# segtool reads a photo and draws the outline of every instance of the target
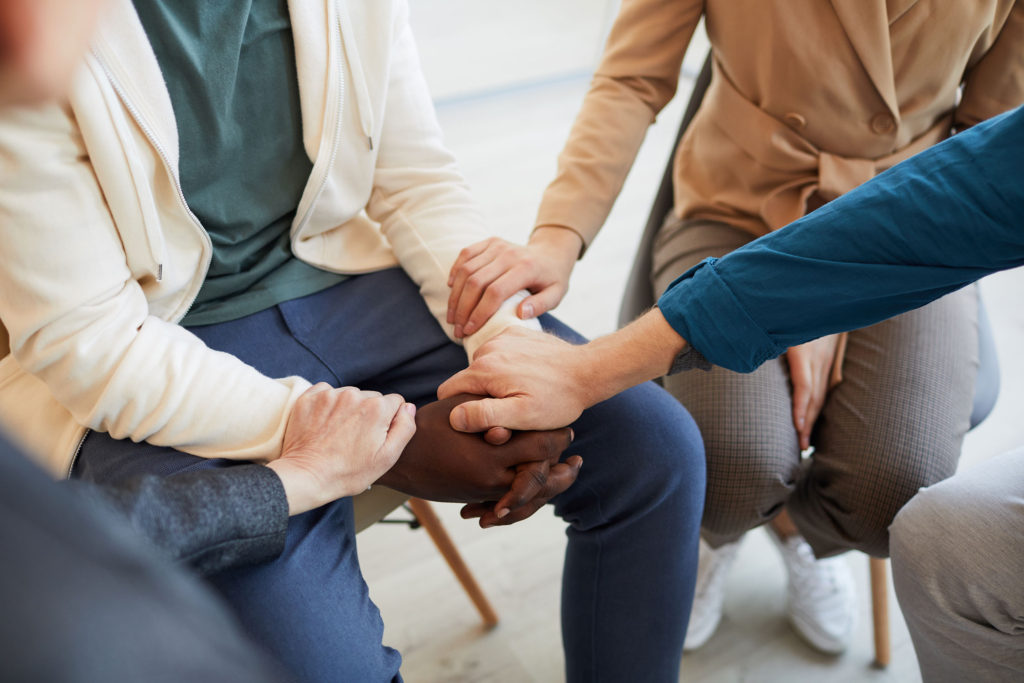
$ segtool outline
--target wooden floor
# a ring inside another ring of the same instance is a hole
[[[386,642],[404,652],[403,674],[408,682],[493,682],[560,681],[563,676],[558,614],[561,565],[565,541],[563,524],[547,510],[513,527],[484,531],[458,518],[456,505],[435,506],[503,621],[494,631],[485,632],[473,607],[423,531],[379,524],[359,536],[360,556],[372,596],[381,609],[386,625]],[[531,64],[533,85],[505,84],[483,95],[464,94],[450,76],[429,71],[445,68],[445,58],[433,48],[446,42],[433,33],[418,36],[433,86],[439,94],[439,114],[449,142],[483,205],[492,230],[513,240],[526,238],[540,194],[553,174],[555,159],[587,86],[586,78],[571,71],[544,74]],[[684,657],[679,679],[690,681],[920,681],[909,637],[892,596],[893,663],[885,672],[870,668],[872,653],[866,557],[856,553],[846,555],[861,590],[859,622],[851,649],[839,658],[816,654],[795,636],[784,618],[785,577],[779,557],[762,531],[749,533],[729,580],[723,625],[705,647]],[[613,330],[619,294],[678,122],[683,98],[677,98],[653,129],[605,229],[575,273],[571,292],[557,314],[591,337]],[[988,279],[982,286],[995,328],[1003,373],[1003,387],[998,405],[989,420],[968,436],[962,467],[968,467],[1024,441],[1024,426],[1018,420],[1024,400],[1024,361],[1017,352],[1024,341],[1024,312],[1019,305],[1024,272],[1014,271]],[[415,12],[446,4],[441,0],[414,2]],[[440,19],[418,22],[436,32]],[[592,33],[599,24],[592,22],[583,28]]]

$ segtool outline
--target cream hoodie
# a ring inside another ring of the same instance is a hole
[[[197,294],[210,262],[210,240],[186,205],[177,176],[178,142],[172,107],[158,65],[130,0],[116,0],[103,20],[94,46],[75,78],[68,105],[5,111],[0,117],[0,311],[11,349],[0,349],[0,415],[9,430],[57,474],[67,474],[87,428],[208,457],[266,460],[278,457],[290,407],[310,383],[298,377],[268,378],[230,355],[211,350],[178,324]],[[442,140],[411,35],[405,0],[294,0],[289,4],[295,43],[305,150],[314,163],[291,229],[293,252],[306,262],[331,271],[355,274],[401,265],[419,287],[428,306],[446,332],[447,274],[462,247],[486,237],[480,213]],[[507,325],[520,323],[513,313],[521,292],[465,344],[468,354]]]

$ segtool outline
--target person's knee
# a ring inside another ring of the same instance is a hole
[[[924,580],[938,569],[938,563],[944,555],[943,548],[945,532],[942,526],[948,515],[944,493],[940,491],[923,490],[899,510],[888,530],[890,554],[894,576],[915,577]]]
[[[692,524],[696,530],[703,505],[705,482],[703,447],[695,424],[684,409],[661,389],[648,383],[622,393],[587,410],[575,424],[576,438],[565,455],[578,454],[583,457],[583,465],[576,482],[554,500],[556,513],[581,530],[620,521],[644,518],[653,513],[661,515],[665,524]]]
[[[859,471],[843,479],[832,476],[815,476],[814,482],[831,509],[835,510],[844,535],[851,547],[879,557],[890,555],[890,528],[897,516],[911,500],[915,500],[921,490],[935,485],[955,473],[957,457],[950,453],[923,452],[914,458],[894,453],[873,460],[880,464],[871,470]],[[863,458],[863,451],[859,456],[854,453],[836,456],[841,459]],[[880,443],[878,452],[885,452]]]
[[[1000,502],[973,487],[965,485],[959,478],[953,478],[922,490],[907,503],[896,515],[889,529],[891,554],[894,574],[898,572],[917,581],[926,581],[939,576],[962,575],[976,570],[980,562],[994,551],[1013,546],[1018,540],[1018,531],[996,523],[1000,518]]]
[[[782,510],[795,485],[799,470],[799,464],[785,445],[765,438],[761,443],[731,442],[723,446],[722,442],[706,443],[707,475],[708,479],[702,528],[711,537],[727,538],[739,535],[772,519]]]
[[[699,430],[689,413],[672,397],[655,385],[648,383],[623,393],[607,402],[608,414],[615,422],[606,424],[602,438],[602,447],[615,449],[624,459],[622,476],[633,480],[645,489],[643,495],[658,497],[676,495],[703,498],[705,479],[704,449]]]

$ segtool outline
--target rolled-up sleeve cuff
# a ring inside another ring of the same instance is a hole
[[[671,327],[710,363],[739,372],[751,372],[764,362],[785,352],[752,318],[718,272],[716,266],[718,259],[710,258],[695,266],[675,280],[659,299],[657,305]]]

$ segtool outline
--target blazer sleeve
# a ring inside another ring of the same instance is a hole
[[[981,123],[911,158],[803,218],[718,259],[708,259],[678,278],[657,302],[668,323],[712,364],[747,373],[793,346],[827,334],[863,327],[921,306],[993,272],[1024,265],[1024,111],[1023,107]]]
[[[20,369],[38,378],[78,423],[117,438],[144,441],[206,457],[266,459],[277,457],[292,404],[310,384],[301,378],[270,379],[233,356],[212,350],[185,328],[152,315],[143,289],[130,271],[117,227],[108,208],[73,116],[66,106],[51,105],[40,109],[5,108],[0,121],[0,318],[10,335],[11,353]]]
[[[392,37],[393,46],[387,95],[371,196],[366,208],[369,217],[379,223],[401,266],[419,287],[429,309],[450,338],[454,339],[453,326],[446,322],[449,271],[463,248],[491,236],[485,228],[482,215],[450,151],[444,146],[442,134],[420,65],[408,18],[407,4],[402,0],[399,5]],[[482,328],[462,342],[469,357],[488,339],[510,325],[519,325],[539,329],[537,321],[521,321],[515,314],[515,306],[528,294],[522,290],[509,299]]]
[[[272,469],[259,465],[240,465],[222,469],[205,469],[166,477],[144,476],[121,484],[100,487],[99,492],[138,532],[171,559],[191,564],[201,573],[210,574],[229,568],[254,564],[274,558],[283,551],[288,520],[288,503],[282,483]]]
[[[635,159],[647,130],[659,112],[674,96],[684,55],[704,9],[704,3],[698,0],[625,0],[609,36],[602,59],[558,161],[556,176],[544,192],[535,223],[537,227],[554,226],[570,229],[580,234],[586,249],[594,239],[605,221]]]
[[[954,124],[957,129],[967,128],[1020,105],[1024,103],[1024,2],[1015,0],[1009,8],[1002,23],[995,24],[992,30],[999,30],[988,50],[967,70],[964,81],[962,98],[956,110]]]

